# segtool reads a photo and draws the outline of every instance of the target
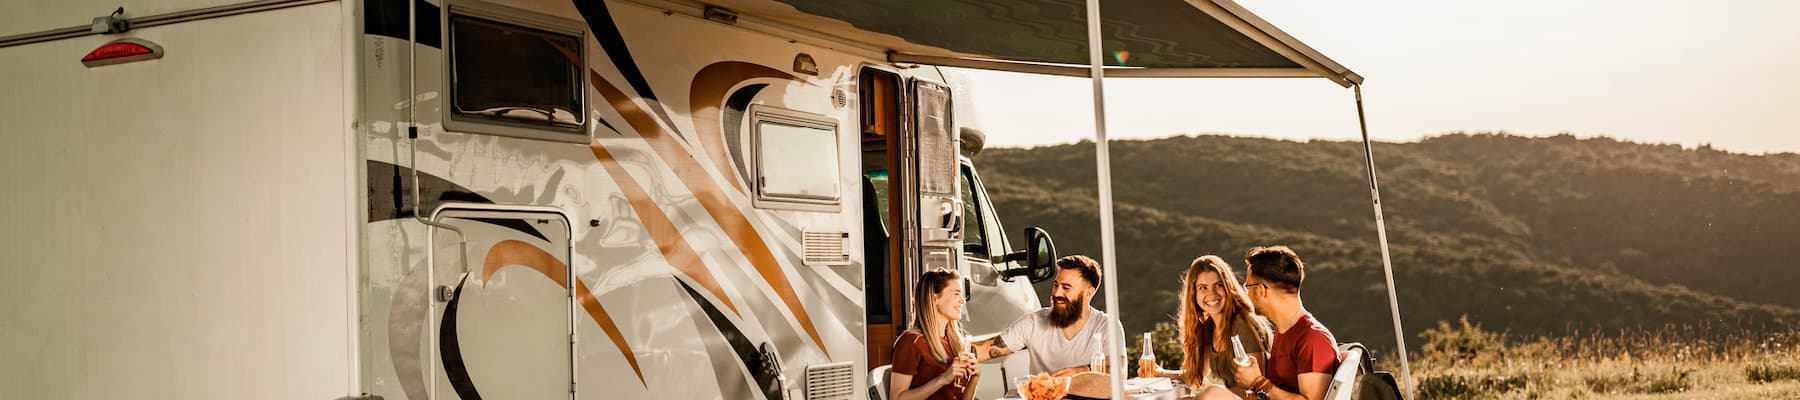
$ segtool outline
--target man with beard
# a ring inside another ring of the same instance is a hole
[[[1072,255],[1055,260],[1058,271],[1053,288],[1051,306],[1022,316],[993,338],[975,343],[977,357],[982,361],[1009,355],[1024,349],[1031,357],[1030,374],[1049,373],[1058,376],[1066,376],[1088,371],[1090,358],[1097,350],[1096,343],[1104,343],[1109,337],[1124,338],[1122,327],[1106,314],[1090,305],[1101,279],[1100,265],[1094,260],[1083,255]]]

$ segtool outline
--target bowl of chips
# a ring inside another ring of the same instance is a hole
[[[1025,400],[1062,400],[1067,393],[1070,380],[1068,377],[1056,377],[1041,373],[1027,377],[1019,377],[1015,379],[1015,384],[1021,397]]]

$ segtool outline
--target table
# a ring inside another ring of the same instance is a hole
[[[1135,389],[1142,389],[1140,393],[1127,394],[1126,397],[1131,400],[1176,400],[1170,378],[1132,378],[1125,381],[1127,393]],[[1008,393],[996,400],[1023,400],[1014,389],[1009,388]]]

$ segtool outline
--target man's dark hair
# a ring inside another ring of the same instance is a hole
[[[1060,258],[1055,261],[1055,265],[1061,270],[1077,269],[1081,272],[1081,276],[1092,286],[1098,288],[1100,285],[1101,275],[1099,263],[1089,257],[1082,255],[1071,255]]]
[[[1261,282],[1290,293],[1298,293],[1305,277],[1304,265],[1298,255],[1292,250],[1285,246],[1254,247],[1246,253],[1245,260],[1248,265],[1249,274],[1258,278]]]

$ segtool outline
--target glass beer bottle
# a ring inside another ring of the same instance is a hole
[[[1138,369],[1138,376],[1142,378],[1156,377],[1156,369],[1158,368],[1153,350],[1152,332],[1144,332],[1143,337],[1141,351],[1142,353],[1139,360]]]

